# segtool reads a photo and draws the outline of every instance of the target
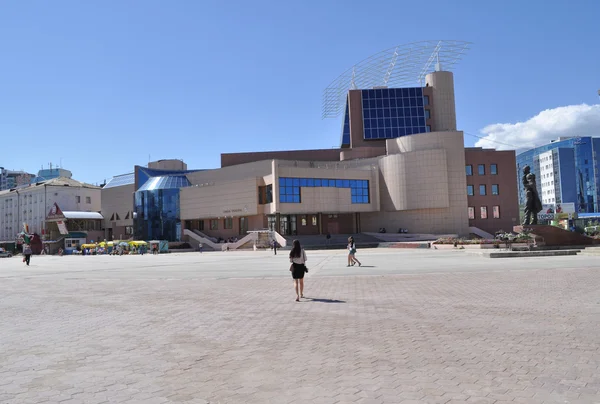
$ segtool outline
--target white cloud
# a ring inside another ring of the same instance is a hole
[[[475,147],[494,148],[500,150],[515,149],[522,151],[546,144],[559,137],[580,137],[589,136],[600,137],[600,104],[594,105],[580,104],[582,105],[573,105],[544,110],[537,115],[524,122],[491,124],[485,127],[480,131],[485,137],[476,142]]]

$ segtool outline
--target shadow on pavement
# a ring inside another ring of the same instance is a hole
[[[332,299],[311,298],[304,298],[312,302],[331,303],[347,303],[344,301]]]

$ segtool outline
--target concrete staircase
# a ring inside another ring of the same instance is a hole
[[[304,249],[347,249],[348,239],[350,236],[354,237],[357,248],[374,248],[378,247],[381,241],[373,236],[362,233],[357,234],[336,234],[332,235],[328,242],[325,235],[307,235],[285,236],[287,243],[287,249],[291,249],[293,240],[298,239]]]

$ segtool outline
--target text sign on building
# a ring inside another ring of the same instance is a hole
[[[69,233],[67,229],[66,223],[63,221],[56,221],[58,228],[61,235],[66,235]]]

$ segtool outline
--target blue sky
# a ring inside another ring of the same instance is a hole
[[[483,136],[482,129],[492,124],[524,122],[547,109],[580,104],[597,105],[600,85],[599,19],[600,3],[596,0],[559,2],[537,1],[316,1],[288,2],[274,1],[126,0],[86,1],[74,0],[40,1],[16,0],[3,2],[0,17],[0,165],[10,169],[23,169],[33,172],[51,162],[72,170],[76,179],[95,183],[132,170],[134,164],[146,165],[148,159],[181,158],[192,168],[218,168],[221,152],[233,152],[337,147],[342,118],[321,120],[322,90],[343,71],[373,53],[401,44],[427,39],[456,39],[474,42],[471,50],[454,70],[459,130]],[[465,136],[467,145],[472,145],[479,139]]]

